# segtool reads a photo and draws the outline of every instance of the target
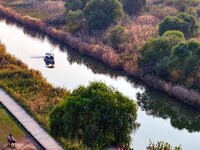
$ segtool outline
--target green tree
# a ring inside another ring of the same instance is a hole
[[[66,26],[68,31],[70,32],[74,32],[80,29],[84,28],[85,24],[84,23],[84,19],[82,13],[82,11],[81,10],[73,11],[70,10],[67,14],[66,19],[66,24],[67,24]]]
[[[161,75],[160,73],[162,73],[165,69],[164,76],[167,70],[166,69],[167,62],[168,58],[171,54],[171,51],[174,46],[175,46],[180,42],[185,40],[183,33],[182,33],[179,31],[167,31],[166,33],[161,36],[154,38],[149,39],[141,48],[140,51],[140,56],[138,60],[138,66],[146,73],[151,73]]]
[[[195,41],[186,41],[188,42],[183,42],[179,44],[172,49],[172,53],[170,57],[170,70],[169,70],[172,82],[173,81],[175,81],[180,83],[187,87],[191,88],[197,88],[197,90],[200,86],[196,84],[199,84],[199,82],[198,78],[200,77],[199,73],[200,69],[199,67],[200,63],[199,55],[200,47],[200,43],[199,43]],[[179,72],[179,76],[174,79],[173,73],[178,70]]]
[[[87,23],[89,28],[94,29],[104,29],[113,23],[117,21],[117,19],[121,18],[124,14],[123,13],[122,5],[116,0],[91,0],[85,7],[83,10],[85,19],[86,19]]]
[[[164,18],[164,19],[159,26],[159,34],[161,35],[165,32],[169,30],[178,30],[184,33],[185,36],[188,37],[196,36],[198,33],[199,26],[198,25],[197,21],[195,17],[189,14],[185,13],[181,13],[176,16],[168,16]]]
[[[138,14],[146,5],[146,0],[120,0],[121,4],[122,2],[123,8],[129,15],[135,14]]]
[[[65,4],[65,6],[68,12],[70,10],[73,11],[82,10],[85,6],[87,4],[88,0],[67,0]]]
[[[131,133],[135,126],[137,107],[136,103],[130,99],[124,96],[120,93],[112,88],[108,87],[103,83],[99,82],[92,82],[89,86],[85,87],[80,87],[72,92],[70,96],[66,98],[65,102],[56,106],[51,113],[50,118],[50,129],[53,134],[57,136],[62,136],[69,139],[74,140],[79,140],[88,146],[94,149],[102,149],[112,145],[124,144],[130,142],[130,138],[129,134]],[[58,132],[59,134],[55,133]]]

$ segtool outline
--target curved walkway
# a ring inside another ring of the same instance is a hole
[[[2,103],[5,107],[22,125],[35,139],[38,143],[40,143],[42,147],[46,150],[63,150],[63,149],[48,133],[32,118],[22,107],[17,104],[14,99],[7,94],[4,90],[0,89],[0,103]]]

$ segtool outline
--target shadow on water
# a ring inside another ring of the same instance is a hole
[[[175,99],[170,97],[163,93],[145,85],[145,83],[141,81],[136,79],[132,76],[126,76],[125,72],[121,70],[112,69],[104,64],[102,61],[98,60],[86,55],[81,54],[76,50],[71,48],[67,45],[50,37],[47,37],[53,46],[58,46],[62,52],[67,53],[67,59],[71,64],[75,63],[79,64],[83,64],[92,70],[93,73],[97,74],[101,74],[108,75],[113,78],[123,77],[135,88],[140,87],[144,89],[144,93],[138,93],[137,96],[138,104],[141,108],[148,115],[164,119],[170,119],[171,125],[176,128],[181,130],[186,128],[190,132],[200,131],[200,110],[194,108],[190,106],[186,105]],[[11,24],[23,29],[24,33],[29,35],[34,38],[39,38],[40,40],[44,40],[46,36],[44,34],[32,29],[21,26],[21,25],[7,19],[6,20],[6,24]],[[5,18],[3,19],[0,18],[0,20],[5,20]]]
[[[144,92],[143,93],[139,93],[137,94],[138,104],[141,108],[142,110],[146,112],[147,115],[149,115],[160,118],[165,119],[170,119],[171,125],[176,128],[180,130],[185,129],[189,131],[190,132],[195,132],[200,131],[200,110],[196,109],[193,107],[182,103],[175,99],[165,95],[164,93],[160,92],[158,92],[148,87],[146,87]]]
[[[18,23],[14,22],[11,20],[3,18],[0,15],[0,20],[5,20],[8,25],[12,25],[17,26],[17,27],[22,29],[24,33],[32,37],[33,38],[37,38],[43,41],[44,41],[46,37],[49,40],[53,47],[54,47],[58,46],[60,50],[61,51],[67,54],[67,59],[70,64],[76,63],[79,64],[83,64],[89,68],[94,72],[92,73],[96,73],[108,75],[113,78],[116,78],[120,76],[125,76],[125,72],[124,72],[121,70],[113,69],[104,64],[103,62],[99,60],[83,54],[81,54],[75,49],[71,48],[66,44],[53,38],[46,35],[45,34],[29,28],[25,27]],[[33,58],[40,58],[43,56],[30,56]]]
[[[9,19],[7,19],[4,17],[0,15],[0,21],[4,21],[5,19],[6,24],[10,25],[14,25],[19,28],[23,30],[24,33],[29,35],[30,36],[34,38],[39,38],[40,40],[44,40],[46,35],[44,33],[38,32],[38,31],[24,26],[19,23],[13,21]]]

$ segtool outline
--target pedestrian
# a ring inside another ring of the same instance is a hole
[[[13,134],[9,134],[7,138],[7,141],[10,146],[11,146],[12,142],[14,144],[14,148],[15,146],[16,141],[15,138],[11,135]]]

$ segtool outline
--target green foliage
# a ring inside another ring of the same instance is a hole
[[[123,26],[116,26],[115,28],[111,30],[108,34],[108,40],[112,47],[116,49],[118,53],[119,52],[122,52],[123,50],[123,48],[124,44],[128,44],[126,43],[131,42],[131,38],[130,36]]]
[[[56,105],[57,106],[53,108],[52,111],[54,113],[50,113],[50,120],[51,118],[50,125],[49,124],[50,128],[55,128],[58,130],[50,130],[51,134],[57,136],[57,138],[60,134],[61,136],[63,132],[62,128],[63,126],[63,122],[61,118],[61,117],[64,113],[65,111],[63,105],[64,105],[63,102],[60,102],[60,103]]]
[[[140,50],[141,57],[138,60],[138,66],[143,69],[144,72],[147,73],[151,73],[158,74],[162,76],[166,76],[166,70],[168,63],[166,63],[168,55],[169,57],[171,53],[171,49],[180,42],[185,40],[183,33],[182,33],[179,31],[167,31],[166,33],[159,37],[149,39],[142,47]]]
[[[2,105],[0,103],[0,130],[1,134],[0,139],[0,146],[2,150],[4,146],[5,148],[6,138],[10,133],[12,133],[14,137],[18,140],[19,139],[25,138],[26,136],[24,132],[23,131],[22,127],[14,121],[14,118],[8,114],[8,112],[4,109]]]
[[[88,0],[67,0],[66,4],[65,2],[65,6],[68,12],[70,10],[73,11],[82,10],[85,6],[87,4]]]
[[[190,88],[195,88],[200,89],[199,82],[198,77],[199,79],[199,75],[200,67],[199,69],[200,61],[200,43],[193,41],[190,41],[186,42],[182,42],[172,49],[172,53],[170,57],[170,71],[169,69],[170,76],[172,81],[181,83]],[[179,73],[179,76],[175,76],[174,73],[177,72]]]
[[[200,73],[200,43],[199,43],[195,41],[187,41],[186,43],[182,33],[178,31],[166,31],[162,36],[148,40],[140,50],[140,57],[138,60],[138,65],[144,73],[149,73],[158,76],[163,79],[172,83],[179,84],[183,85],[185,87],[195,89],[200,89],[200,82],[199,80],[200,76],[199,71]]]
[[[164,19],[159,26],[159,34],[161,35],[165,32],[169,30],[178,30],[184,33],[185,36],[188,37],[196,36],[198,33],[199,26],[198,25],[197,21],[195,17],[186,13],[181,13],[176,16],[168,16],[164,18]]]
[[[74,32],[80,29],[84,28],[84,21],[83,17],[82,12],[81,10],[73,11],[70,10],[67,14],[66,18],[67,24],[66,26],[68,31],[70,32]]]
[[[130,142],[130,138],[129,134],[131,133],[135,126],[137,107],[136,103],[113,89],[108,87],[104,83],[94,82],[86,87],[80,87],[74,90],[70,96],[66,98],[66,99],[63,103],[56,106],[51,113],[50,118],[50,129],[53,134],[57,136],[62,136],[69,139],[73,140],[77,140],[82,142],[88,146],[94,149],[100,149],[105,148],[111,145],[115,145],[122,144]]]
[[[92,29],[104,29],[113,23],[117,21],[117,19],[121,18],[124,14],[123,13],[122,5],[116,0],[91,0],[86,6],[83,10],[83,13],[86,20],[89,28]]]
[[[146,5],[146,0],[120,0],[121,4],[122,2],[123,8],[129,15],[135,14],[138,14]]]
[[[158,142],[155,144],[150,142],[149,146],[147,146],[147,150],[182,150],[181,146],[180,146],[173,148],[172,147],[169,143],[161,141],[162,142]]]

